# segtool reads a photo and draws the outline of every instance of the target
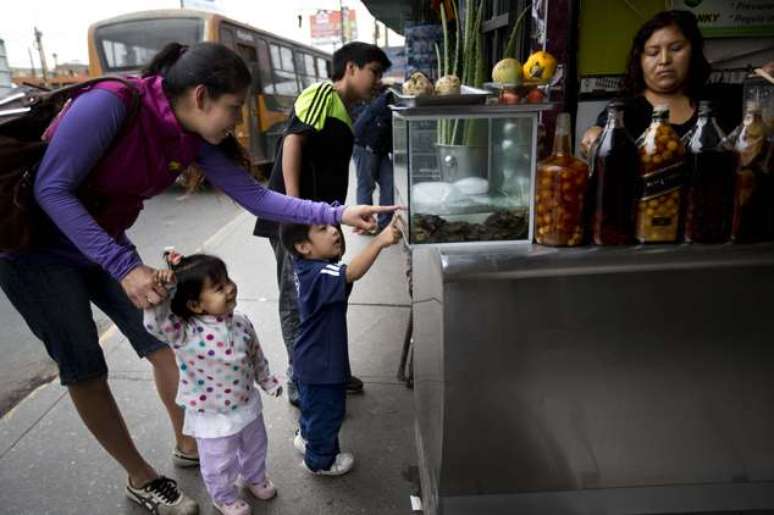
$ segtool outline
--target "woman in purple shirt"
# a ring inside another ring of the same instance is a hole
[[[244,170],[239,147],[231,133],[241,114],[251,76],[241,57],[222,45],[203,43],[188,48],[172,43],[155,57],[140,79],[132,79],[140,95],[140,108],[129,117],[132,94],[127,86],[109,81],[80,94],[52,127],[49,146],[36,174],[35,196],[47,219],[39,231],[36,248],[25,253],[0,256],[0,286],[59,367],[61,379],[87,428],[128,473],[127,496],[153,513],[182,514],[197,513],[197,504],[178,489],[174,480],[160,476],[135,448],[107,383],[107,368],[91,313],[90,301],[99,306],[128,338],[139,356],[148,358],[153,366],[157,389],[172,421],[177,441],[174,457],[176,464],[198,465],[195,442],[182,434],[183,413],[175,402],[179,374],[172,350],[143,330],[141,309],[160,302],[168,292],[154,283],[152,269],[144,265],[125,232],[138,217],[144,201],[173,184],[180,172],[195,162],[212,183],[253,214],[276,221],[325,224],[342,223],[368,230],[375,226],[374,214],[395,209],[367,206],[339,207],[287,197],[263,188]]]

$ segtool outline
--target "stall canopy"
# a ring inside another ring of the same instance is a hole
[[[397,33],[403,35],[405,24],[406,21],[411,19],[419,4],[421,4],[421,0],[363,0],[363,3],[375,18]]]

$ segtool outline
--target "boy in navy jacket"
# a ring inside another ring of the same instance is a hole
[[[294,377],[299,393],[301,415],[294,445],[304,456],[303,465],[314,474],[338,476],[347,473],[354,465],[353,454],[340,451],[338,435],[346,409],[346,386],[350,376],[346,316],[348,298],[353,282],[361,278],[370,268],[381,251],[397,242],[401,235],[395,224],[391,223],[348,265],[336,264],[344,253],[344,237],[338,227],[331,225],[308,225],[291,224],[283,225],[280,230],[281,241],[294,260],[300,319],[299,333],[293,350]]]

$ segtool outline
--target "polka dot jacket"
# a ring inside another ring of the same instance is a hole
[[[254,387],[255,382],[268,394],[275,395],[280,385],[276,377],[271,374],[268,363],[262,352],[254,327],[246,316],[238,312],[222,316],[197,316],[186,321],[171,312],[169,298],[153,308],[144,310],[144,324],[147,331],[160,340],[168,343],[174,350],[180,370],[180,381],[176,402],[188,410],[198,413],[226,414],[234,412],[248,405],[252,397],[258,395]]]

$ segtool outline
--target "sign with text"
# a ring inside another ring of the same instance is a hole
[[[310,16],[310,22],[311,36],[314,44],[326,44],[342,42],[342,29],[345,41],[351,41],[357,38],[356,11],[353,9],[344,8],[340,11],[319,10],[316,14]],[[343,29],[342,26],[342,13],[343,15]]]
[[[222,13],[223,10],[219,0],[181,0],[181,7],[191,9],[212,12],[218,13]]]
[[[677,3],[676,8],[689,10],[695,14],[704,35],[710,37],[774,36],[774,0],[681,0]]]

